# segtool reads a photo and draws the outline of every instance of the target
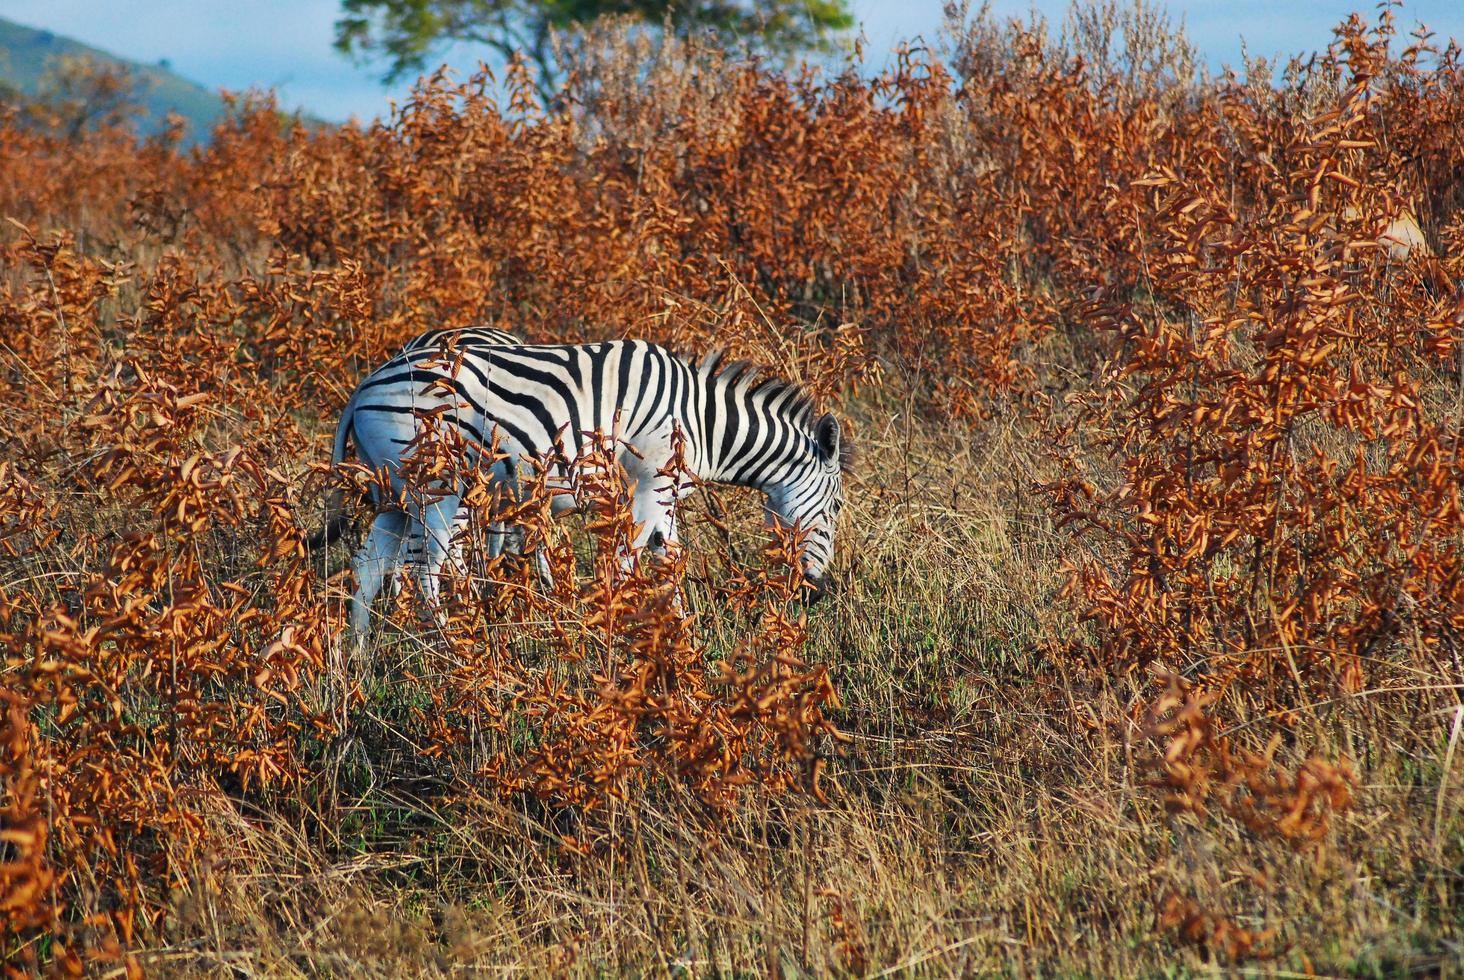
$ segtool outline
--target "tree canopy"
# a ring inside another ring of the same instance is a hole
[[[577,29],[605,16],[623,16],[655,25],[665,24],[680,34],[706,28],[778,54],[827,49],[834,35],[854,25],[847,0],[342,0],[342,15],[336,24],[336,48],[360,59],[385,59],[385,80],[392,81],[421,70],[432,53],[448,42],[464,41],[481,43],[508,59],[517,51],[532,61],[539,71],[541,88],[556,75],[551,46],[551,32]]]

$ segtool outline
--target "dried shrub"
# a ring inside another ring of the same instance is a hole
[[[1438,658],[1458,640],[1461,543],[1457,404],[1440,398],[1455,367],[1462,320],[1448,272],[1422,248],[1398,248],[1399,216],[1418,213],[1421,188],[1402,163],[1394,107],[1408,112],[1423,91],[1457,75],[1457,48],[1436,53],[1439,76],[1421,68],[1422,43],[1390,57],[1391,22],[1368,31],[1357,18],[1340,28],[1336,46],[1295,81],[1296,91],[1331,91],[1307,118],[1288,116],[1229,80],[1221,86],[1216,109],[1244,148],[1243,161],[1228,167],[1161,167],[1130,183],[1146,199],[1132,219],[1145,274],[1094,299],[1089,322],[1113,338],[1098,384],[1073,396],[1076,412],[1064,437],[1113,461],[1107,473],[1070,451],[1075,476],[1050,488],[1063,518],[1093,550],[1075,563],[1070,593],[1095,629],[1094,664],[1119,672],[1152,666],[1171,675],[1167,691],[1149,707],[1146,731],[1159,742],[1158,774],[1173,808],[1202,814],[1209,804],[1256,835],[1307,846],[1327,833],[1331,814],[1350,805],[1355,778],[1346,759],[1332,764],[1299,746],[1315,707],[1402,687],[1414,665]],[[1214,715],[1238,704],[1290,726],[1256,751],[1214,733]],[[1237,955],[1259,955],[1256,937],[1175,905],[1162,918]],[[1303,761],[1292,773],[1276,756],[1283,744]]]

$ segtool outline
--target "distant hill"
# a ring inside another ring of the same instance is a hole
[[[140,131],[148,135],[163,129],[168,112],[176,112],[189,122],[186,142],[196,142],[207,138],[214,123],[226,110],[218,94],[171,71],[165,63],[151,65],[130,61],[48,31],[28,27],[0,17],[0,85],[8,86],[27,96],[35,96],[46,71],[54,59],[64,56],[89,56],[100,61],[127,66],[139,80],[140,102],[145,111],[137,120]]]

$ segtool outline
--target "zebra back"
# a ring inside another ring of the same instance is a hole
[[[431,329],[417,335],[406,342],[399,351],[403,353],[452,345],[460,348],[488,346],[515,346],[523,343],[521,338],[510,332],[494,328],[479,326]]]

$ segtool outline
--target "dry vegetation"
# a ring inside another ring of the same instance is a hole
[[[1063,33],[958,14],[939,54],[911,50],[885,75],[782,73],[707,48],[606,36],[584,46],[562,108],[544,113],[517,69],[500,108],[490,79],[430,79],[389,124],[311,133],[248,99],[205,149],[185,152],[105,126],[70,135],[28,109],[1,117],[0,556],[0,953],[13,973],[402,976],[533,970],[573,974],[1181,974],[1228,968],[1377,975],[1457,969],[1464,941],[1461,701],[1464,307],[1455,286],[1464,249],[1464,78],[1458,48],[1396,35],[1388,12],[1342,24],[1330,48],[1282,73],[1196,79],[1192,54],[1151,8],[1081,10]],[[850,419],[861,449],[836,564],[837,596],[805,614],[779,551],[764,551],[753,499],[710,490],[694,499],[684,554],[622,573],[613,552],[629,530],[609,473],[584,471],[592,514],[551,528],[532,502],[522,516],[562,573],[546,592],[523,563],[489,561],[454,587],[447,627],[427,626],[405,595],[361,663],[341,653],[346,552],[308,555],[336,413],[359,374],[421,328],[488,323],[543,341],[642,335],[693,351],[720,345],[802,380]],[[689,616],[668,600],[681,579]]]

